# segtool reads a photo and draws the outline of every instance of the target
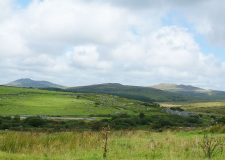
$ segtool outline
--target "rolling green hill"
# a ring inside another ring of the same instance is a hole
[[[184,101],[188,100],[187,98],[182,96],[178,94],[160,90],[148,87],[133,86],[123,85],[116,83],[108,83],[106,84],[92,85],[88,86],[76,87],[65,89],[68,91],[74,92],[91,93],[97,93],[110,94],[119,96],[127,98],[139,100],[148,102],[157,101]]]
[[[198,87],[197,87],[189,85],[184,85],[180,84],[182,85],[173,84],[165,83],[161,83],[156,85],[151,86],[151,88],[159,89],[161,90],[175,92],[183,91],[184,92],[206,92],[209,91]]]
[[[74,92],[91,93],[101,93],[115,95],[128,98],[133,99],[149,102],[155,101],[156,102],[177,102],[204,101],[210,101],[225,100],[225,92],[221,91],[206,90],[199,88],[191,86],[179,85],[161,85],[157,87],[159,88],[153,87],[147,87],[133,86],[123,85],[115,83],[106,83],[108,84],[104,84],[85,86],[78,87],[68,88],[65,90]]]
[[[103,115],[119,113],[137,114],[140,112],[148,112],[148,107],[142,104],[143,102],[128,99],[110,95],[88,94],[64,92],[47,91],[43,90],[23,88],[0,86],[0,115],[35,115],[66,116],[86,116]],[[150,114],[155,112],[159,113],[160,109],[154,110],[154,106]]]
[[[191,101],[210,101],[225,100],[225,92],[223,91],[208,90],[193,86],[189,85],[185,85],[167,84],[160,84],[158,85],[152,86],[152,88],[159,89],[163,91],[166,91],[172,93],[178,94],[183,97]]]

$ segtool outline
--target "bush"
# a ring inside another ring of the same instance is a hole
[[[138,120],[137,118],[116,118],[118,119],[113,119],[111,122],[111,126],[116,129],[125,129],[133,127],[135,127]]]
[[[195,115],[188,117],[187,121],[190,123],[196,123],[196,124],[201,122],[199,117],[197,116],[193,116]]]
[[[168,120],[164,119],[160,119],[152,125],[152,128],[155,129],[159,129],[167,127],[172,126],[172,123]]]
[[[146,116],[145,115],[144,113],[140,113],[139,116],[140,119],[142,119]]]
[[[107,122],[99,121],[94,122],[91,126],[92,131],[93,130],[100,131],[102,128],[107,126],[108,125]]]
[[[38,127],[42,126],[46,124],[46,121],[43,119],[39,117],[29,117],[27,118],[26,118],[24,122],[29,125],[33,127]]]
[[[180,111],[180,112],[184,111],[182,108],[178,107],[170,107],[170,109],[176,111]]]
[[[13,121],[18,123],[19,121],[20,123],[20,116],[15,116],[13,119]]]
[[[225,124],[225,117],[222,117],[216,120],[218,121],[216,122],[220,123]]]
[[[9,129],[10,128],[10,124],[6,123],[0,125],[0,129],[4,129],[2,130]]]

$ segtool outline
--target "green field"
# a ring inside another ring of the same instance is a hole
[[[0,159],[21,160],[94,160],[102,160],[104,140],[103,139],[102,132],[94,132],[86,131],[84,132],[76,132],[50,133],[12,132],[0,132]],[[199,134],[198,131],[193,132],[183,132],[185,131],[173,132],[167,131],[159,133],[147,131],[114,131],[109,133],[107,159],[112,160],[189,160],[201,160],[206,159],[200,146],[200,142],[202,141],[203,134]],[[220,160],[224,159],[225,153],[218,153],[212,158],[215,159]],[[224,134],[218,134],[214,137],[224,137]]]
[[[90,94],[78,94],[66,92],[59,92],[30,89],[19,88],[11,87],[6,87],[0,86],[0,115],[39,115],[62,116],[79,116],[100,115],[104,115],[116,113],[123,113],[136,114],[140,112],[148,112],[147,108],[140,102],[134,100],[130,100],[123,98],[115,96],[106,95]],[[151,114],[154,114],[154,111],[158,112],[158,110],[151,109]]]

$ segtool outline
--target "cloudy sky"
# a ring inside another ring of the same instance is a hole
[[[127,84],[147,86],[158,83],[169,83],[188,84],[208,88],[225,90],[225,18],[224,16],[225,4],[223,0],[0,0],[0,84],[20,78],[30,78],[38,80],[47,80],[64,85],[71,86],[113,82]]]

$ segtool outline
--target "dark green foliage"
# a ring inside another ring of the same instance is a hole
[[[134,115],[122,114],[112,115],[110,120],[109,118],[106,119],[89,121],[79,120],[60,121],[44,119],[40,117],[29,117],[24,120],[21,120],[17,117],[12,118],[8,117],[0,117],[0,129],[2,130],[6,129],[15,130],[28,130],[32,129],[32,130],[36,129],[51,130],[61,131],[66,130],[82,130],[87,129],[98,130],[109,125],[113,129],[128,129],[143,128],[161,129],[171,127],[179,127],[202,126],[202,120],[197,116],[184,117],[173,115],[160,115],[148,116],[142,113],[135,116]]]
[[[182,108],[178,107],[170,107],[171,110],[178,111],[184,111]]]
[[[139,117],[140,119],[144,119],[145,115],[145,114],[141,112],[139,115]]]
[[[20,116],[14,116],[13,119],[13,121],[19,123],[20,121]]]
[[[218,118],[217,121],[218,123],[225,124],[225,117],[220,117],[222,118]]]
[[[168,120],[163,119],[159,119],[159,120],[154,123],[153,122],[152,128],[155,129],[159,129],[172,126],[175,124],[173,124]]]
[[[33,127],[39,127],[45,125],[47,122],[43,119],[39,117],[30,117],[26,118],[24,122],[29,125]]]
[[[198,124],[202,122],[201,121],[200,117],[196,115],[197,116],[193,115],[187,118],[187,122],[194,124]]]

